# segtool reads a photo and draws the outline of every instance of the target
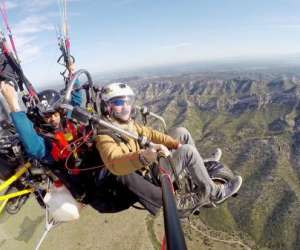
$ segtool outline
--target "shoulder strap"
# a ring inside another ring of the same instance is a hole
[[[119,143],[121,142],[128,143],[128,141],[129,141],[127,137],[121,135],[116,132],[112,131],[112,130],[101,127],[97,129],[97,134],[100,135],[108,135],[112,137],[115,141]]]

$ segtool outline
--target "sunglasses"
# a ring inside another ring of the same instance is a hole
[[[126,102],[127,105],[133,105],[134,101],[134,98],[116,98],[111,100],[110,99],[110,103],[114,105],[115,106],[124,106]]]

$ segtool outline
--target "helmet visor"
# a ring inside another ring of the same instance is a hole
[[[128,96],[124,97],[117,97],[110,100],[109,103],[115,106],[124,106],[126,104],[130,106],[132,106],[134,104],[135,98],[132,96]]]

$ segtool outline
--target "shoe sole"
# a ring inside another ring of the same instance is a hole
[[[220,200],[216,202],[213,202],[218,205],[222,203],[227,199],[233,196],[236,196],[241,186],[243,181],[241,176],[239,176],[240,180],[241,180],[239,185],[238,185],[236,189],[231,196],[226,197],[221,200]]]
[[[203,159],[204,161],[204,163],[212,161],[219,162],[220,162],[220,160],[222,156],[222,150],[219,148],[217,148],[217,151],[220,152],[218,157],[214,156],[208,157],[210,158]]]

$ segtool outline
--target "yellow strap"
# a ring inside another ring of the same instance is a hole
[[[64,134],[65,139],[69,142],[73,140],[74,138],[72,134],[73,133],[68,132]]]
[[[22,166],[14,175],[0,185],[0,192],[11,185],[14,182],[18,179],[31,167],[31,163],[29,162],[28,162]]]
[[[0,214],[1,214],[6,205],[8,201],[8,199],[7,199],[3,201],[0,207]]]
[[[24,195],[25,194],[31,193],[35,191],[34,190],[33,188],[29,189],[25,189],[20,191],[5,195],[0,196],[0,201],[6,200],[10,200],[9,199]]]
[[[94,113],[95,111],[92,105],[93,104],[88,103],[87,107],[87,111],[91,113]]]

